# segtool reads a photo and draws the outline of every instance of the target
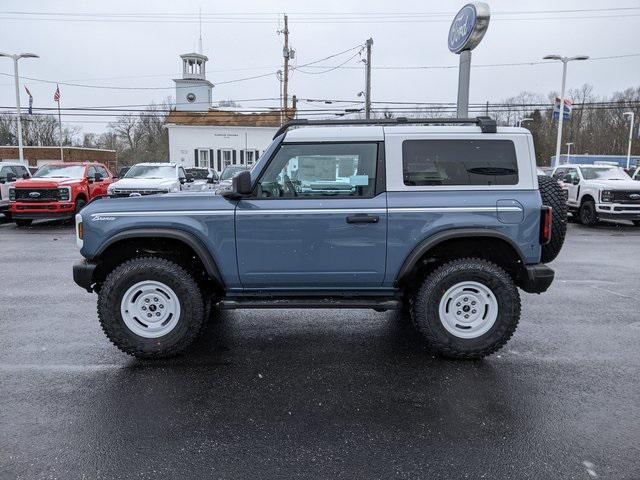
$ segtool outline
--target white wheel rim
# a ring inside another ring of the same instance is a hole
[[[495,323],[498,315],[498,305],[497,300],[491,289],[481,283],[470,281],[466,281],[456,284],[447,290],[440,301],[439,310],[439,317],[445,329],[454,336],[466,339],[476,338],[488,332]]]
[[[180,319],[180,303],[176,294],[171,288],[160,282],[147,280],[135,284],[128,289],[121,300],[121,315],[125,324],[134,334],[146,338],[157,338],[166,335],[174,329]]]

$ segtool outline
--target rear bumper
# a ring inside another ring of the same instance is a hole
[[[98,264],[85,260],[83,260],[73,265],[73,278],[75,283],[89,292],[92,292],[93,278],[94,272]]]
[[[544,264],[538,264],[536,265],[527,265],[524,267],[525,271],[524,277],[521,281],[519,286],[526,292],[531,293],[542,293],[546,291],[554,280],[555,272],[550,268]]]

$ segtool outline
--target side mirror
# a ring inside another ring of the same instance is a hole
[[[194,176],[191,174],[187,173],[186,176],[186,182],[190,183],[194,182]]]
[[[179,180],[180,184],[185,184],[186,180],[186,178],[184,177],[179,177]]]
[[[251,175],[249,171],[245,170],[235,175],[232,179],[232,186],[231,190],[227,191],[222,194],[225,198],[235,199],[239,199],[246,195],[250,194],[252,190],[251,181]]]
[[[22,178],[23,179],[29,179],[30,177],[29,173],[23,173]]]
[[[17,178],[15,174],[13,172],[9,172],[6,176],[6,182],[9,183],[15,182]]]
[[[580,181],[581,180],[577,177],[573,179],[572,182],[573,185],[578,185]]]
[[[103,179],[103,175],[97,172],[96,172],[94,176],[94,181],[97,182],[101,182]]]

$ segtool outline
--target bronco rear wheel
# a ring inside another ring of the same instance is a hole
[[[541,263],[547,263],[555,259],[558,255],[563,245],[565,238],[567,226],[567,207],[565,193],[554,178],[540,175],[538,178],[539,189],[543,205],[552,207],[552,230],[551,241],[547,244],[542,246]]]
[[[14,221],[18,227],[26,227],[31,225],[32,224],[32,220],[30,219],[15,219]]]
[[[502,347],[514,333],[520,317],[520,299],[518,291],[512,279],[502,268],[491,262],[476,258],[466,258],[452,261],[441,266],[428,276],[416,294],[413,301],[412,319],[417,329],[422,335],[428,347],[436,353],[446,357],[460,359],[475,359],[484,357],[493,353]]]
[[[165,259],[153,257],[143,257],[130,260],[115,268],[107,277],[100,290],[98,300],[98,315],[102,329],[115,346],[124,352],[140,358],[164,358],[174,356],[185,350],[197,337],[202,327],[204,315],[204,304],[198,284],[190,273],[175,263]]]

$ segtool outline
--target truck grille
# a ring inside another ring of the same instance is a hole
[[[149,189],[141,190],[131,190],[117,189],[113,189],[111,194],[110,192],[110,197],[118,198],[121,197],[128,197],[133,194],[146,195],[151,195],[156,194],[167,193],[166,190]],[[136,196],[138,195],[133,195]]]
[[[640,204],[640,190],[636,191],[619,191],[616,190],[612,191],[613,195],[612,203],[633,204]]]
[[[27,202],[43,202],[60,201],[60,194],[58,189],[26,189],[16,189],[15,192],[16,197],[16,201]]]

